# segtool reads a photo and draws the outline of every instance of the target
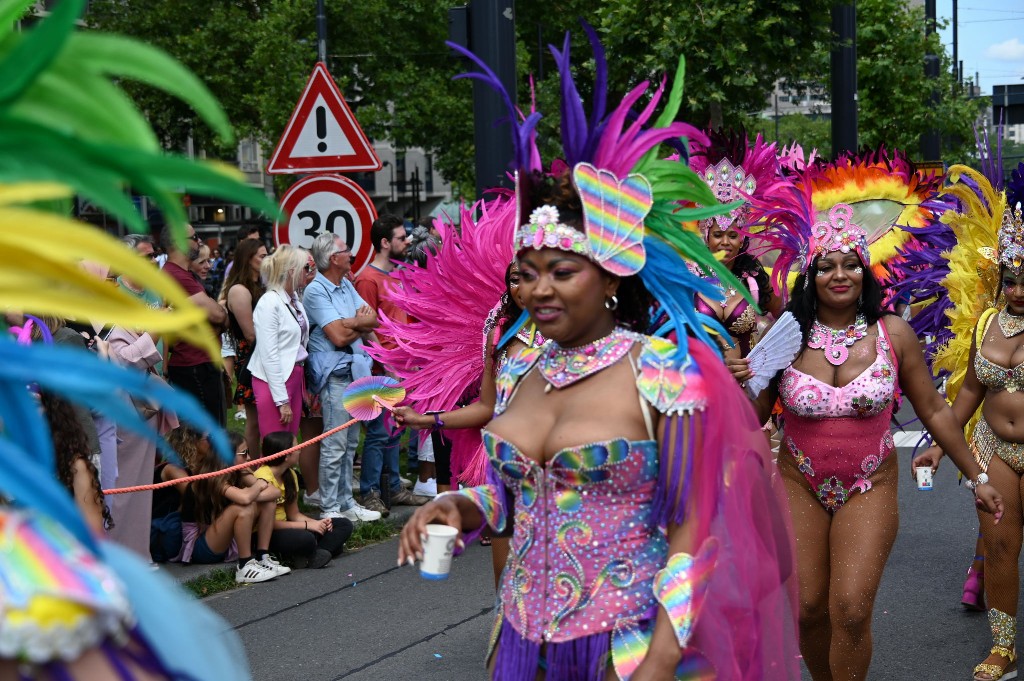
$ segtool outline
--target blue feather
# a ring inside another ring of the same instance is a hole
[[[48,514],[57,520],[85,546],[94,553],[97,549],[95,538],[87,528],[69,493],[57,479],[52,462],[52,445],[46,448],[51,451],[51,461],[49,466],[4,438],[0,438],[0,459],[5,462],[0,468],[0,491],[17,506],[36,510]]]
[[[33,382],[75,403],[91,408],[130,430],[152,439],[172,458],[177,459],[173,451],[159,435],[144,422],[124,398],[125,393],[157,404],[190,423],[198,430],[209,434],[212,445],[226,464],[234,460],[226,433],[191,395],[150,379],[143,372],[114,365],[87,351],[56,346],[22,345],[10,340],[0,339],[0,381],[22,386]],[[0,402],[0,418],[9,423],[11,415],[24,415],[24,408],[7,414],[10,405]]]
[[[677,359],[682,360],[687,356],[688,347],[687,336],[692,335],[716,351],[719,347],[708,332],[708,327],[724,338],[729,338],[728,333],[718,320],[696,311],[694,303],[697,293],[712,299],[722,299],[722,290],[711,282],[696,276],[681,264],[679,254],[670,246],[656,237],[648,236],[643,239],[647,257],[645,266],[639,275],[650,293],[658,300],[663,310],[669,317],[668,329],[659,330],[662,335],[674,330],[677,338]]]
[[[500,338],[498,343],[497,348],[501,348],[508,344],[525,325],[530,319],[529,314],[525,309],[519,317]]]

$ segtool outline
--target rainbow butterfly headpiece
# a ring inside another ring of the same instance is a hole
[[[1008,206],[1004,211],[1000,228],[998,234],[998,259],[1000,264],[1004,266],[1016,276],[1020,276],[1024,271],[1024,221],[1021,209],[1017,207]]]
[[[584,233],[560,222],[559,209],[550,205],[541,206],[532,211],[528,222],[518,229],[515,236],[515,250],[555,248],[587,257],[607,271],[618,276],[636,275],[644,267],[646,256],[644,245],[644,221],[653,204],[652,186],[642,174],[630,174],[621,180],[612,172],[596,168],[589,163],[581,162],[573,170],[573,182],[583,204]]]
[[[809,249],[810,255],[801,266],[805,272],[817,257],[826,255],[833,252],[849,253],[854,252],[859,256],[864,266],[870,266],[870,260],[866,231],[860,226],[854,223],[854,212],[852,207],[844,203],[839,203],[834,206],[812,226],[812,237]]]

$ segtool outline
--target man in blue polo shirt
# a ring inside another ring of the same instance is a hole
[[[325,432],[351,420],[342,403],[343,393],[352,380],[371,375],[372,361],[363,349],[363,335],[372,331],[377,325],[377,313],[366,304],[346,277],[351,270],[352,254],[347,244],[333,233],[323,233],[314,240],[311,252],[319,273],[304,291],[303,302],[310,324],[307,366],[307,383],[310,390],[320,395]],[[319,498],[323,517],[344,517],[354,522],[379,520],[382,514],[356,504],[352,491],[352,465],[359,438],[359,427],[351,427],[321,441],[319,472]]]

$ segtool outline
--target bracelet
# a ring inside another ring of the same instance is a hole
[[[445,427],[445,423],[440,417],[441,411],[430,411],[425,414],[433,416],[434,422],[433,426],[431,427],[431,431],[437,431],[442,429]]]

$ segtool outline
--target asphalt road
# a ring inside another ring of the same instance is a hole
[[[448,582],[423,581],[413,567],[396,568],[396,544],[394,540],[343,557],[321,571],[298,571],[270,583],[254,585],[209,598],[206,602],[233,625],[246,645],[254,679],[264,681],[390,680],[453,679],[466,680],[485,679],[482,660],[489,632],[494,595],[488,550],[474,545],[456,562]],[[961,584],[973,552],[977,525],[969,493],[957,484],[954,468],[945,460],[935,479],[935,491],[917,492],[909,474],[909,450],[901,447],[900,532],[883,579],[874,614],[874,656],[869,678],[966,681],[991,644],[984,614],[964,612],[960,605]]]

